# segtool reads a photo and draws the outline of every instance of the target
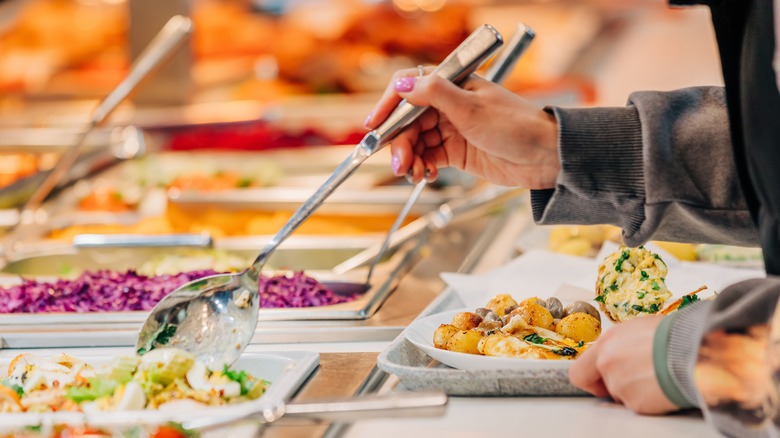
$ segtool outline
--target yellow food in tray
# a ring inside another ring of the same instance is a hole
[[[622,245],[619,250],[606,258],[599,266],[596,287],[596,299],[601,305],[603,312],[613,321],[620,322],[632,319],[642,314],[654,314],[663,309],[667,301],[672,295],[668,289],[665,282],[668,271],[667,266],[659,256],[641,246],[637,248],[629,248]]]
[[[512,357],[530,359],[570,360],[575,358],[600,336],[602,330],[600,315],[596,308],[584,301],[577,301],[565,307],[557,298],[552,297],[546,300],[531,298],[518,303],[508,294],[500,294],[491,299],[484,308],[477,309],[473,312],[462,312],[455,315],[450,324],[443,324],[433,333],[433,343],[436,348],[462,353],[501,357]]]

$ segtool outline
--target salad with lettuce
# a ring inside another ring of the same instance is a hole
[[[0,413],[72,411],[90,413],[113,411],[128,411],[150,409],[192,409],[236,403],[256,399],[263,395],[268,386],[269,382],[226,366],[219,370],[211,370],[196,360],[192,354],[176,348],[163,348],[153,350],[141,356],[120,356],[103,366],[92,366],[64,353],[49,359],[26,353],[15,357],[9,365],[7,377],[0,381]]]

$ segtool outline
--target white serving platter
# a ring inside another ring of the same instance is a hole
[[[439,313],[415,320],[404,332],[407,339],[413,344],[434,359],[455,369],[472,371],[491,370],[547,370],[568,369],[573,360],[553,360],[495,357],[449,351],[436,348],[433,344],[433,336],[436,329],[442,324],[449,324],[456,313],[467,311],[474,311],[471,307]]]
[[[233,369],[245,371],[254,376],[271,382],[265,394],[256,400],[237,404],[183,411],[161,411],[149,410],[118,412],[104,412],[97,415],[68,412],[0,414],[0,432],[30,426],[65,424],[77,425],[88,424],[95,427],[109,427],[128,426],[138,424],[160,424],[168,422],[180,422],[208,416],[235,416],[252,412],[278,412],[284,405],[300,388],[319,364],[319,354],[315,352],[301,351],[287,351],[283,352],[245,352],[233,365]],[[74,354],[74,356],[88,363],[98,365],[106,363],[118,355],[134,355],[133,349],[107,349],[105,350],[90,350],[85,354]],[[6,370],[11,360],[18,354],[29,353],[44,356],[49,354],[34,350],[0,350],[0,370]]]

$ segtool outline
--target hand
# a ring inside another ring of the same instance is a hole
[[[366,120],[366,127],[373,130],[382,123],[403,98],[415,105],[433,107],[391,141],[392,165],[395,175],[409,174],[416,183],[426,176],[430,181],[436,178],[438,168],[451,166],[479,176],[500,185],[521,186],[533,189],[553,188],[560,169],[557,147],[558,128],[554,117],[528,103],[503,87],[473,75],[463,85],[462,89],[447,80],[435,75],[415,77],[418,70],[402,70],[396,74],[379,102]]]
[[[640,414],[658,414],[667,413],[678,409],[664,394],[657,381],[653,364],[653,341],[656,329],[663,318],[662,316],[646,316],[622,323],[605,332],[582,356],[573,362],[569,374],[571,382],[576,386],[598,397],[609,397]]]

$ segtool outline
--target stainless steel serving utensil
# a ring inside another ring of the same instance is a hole
[[[485,76],[487,80],[501,84],[533,40],[535,33],[529,26],[519,22],[517,29],[507,44],[491,64]],[[370,265],[365,283],[369,285],[374,268],[389,248],[393,237],[395,233],[404,221],[419,197],[427,185],[428,180],[424,179],[415,185],[412,192],[396,218],[392,226],[379,248]],[[362,264],[366,255],[363,252],[337,266],[334,271],[342,273],[358,266],[356,262]]]
[[[263,410],[237,414],[233,416],[207,417],[186,422],[181,426],[188,430],[205,431],[227,426],[238,422],[249,421],[264,424],[278,423],[276,422],[299,424],[326,422],[353,422],[361,420],[390,417],[430,417],[443,415],[446,411],[448,397],[444,392],[421,392],[395,393],[383,396],[377,395],[365,395],[347,399],[323,400],[318,402],[296,403],[270,407]]]
[[[6,258],[13,257],[17,244],[28,236],[36,224],[40,207],[47,197],[57,186],[68,171],[72,168],[89,136],[95,129],[103,125],[109,116],[128,95],[174,51],[192,30],[192,22],[188,17],[174,16],[169,20],[132,65],[128,75],[98,105],[90,116],[90,120],[86,127],[76,134],[71,145],[67,148],[58,161],[21,209],[17,226],[3,241],[2,248]]]
[[[258,282],[260,273],[271,253],[309,217],[339,185],[345,181],[369,157],[378,151],[409,124],[426,111],[427,107],[416,107],[403,100],[382,125],[365,136],[352,152],[314,194],[297,210],[286,224],[267,244],[250,267],[240,273],[211,276],[185,284],[166,297],[155,306],[139,333],[136,347],[140,354],[159,346],[175,346],[193,353],[212,370],[234,362],[248,345],[255,331],[258,313]],[[456,83],[460,82],[477,69],[502,43],[501,35],[489,25],[483,25],[474,32],[432,72]]]

